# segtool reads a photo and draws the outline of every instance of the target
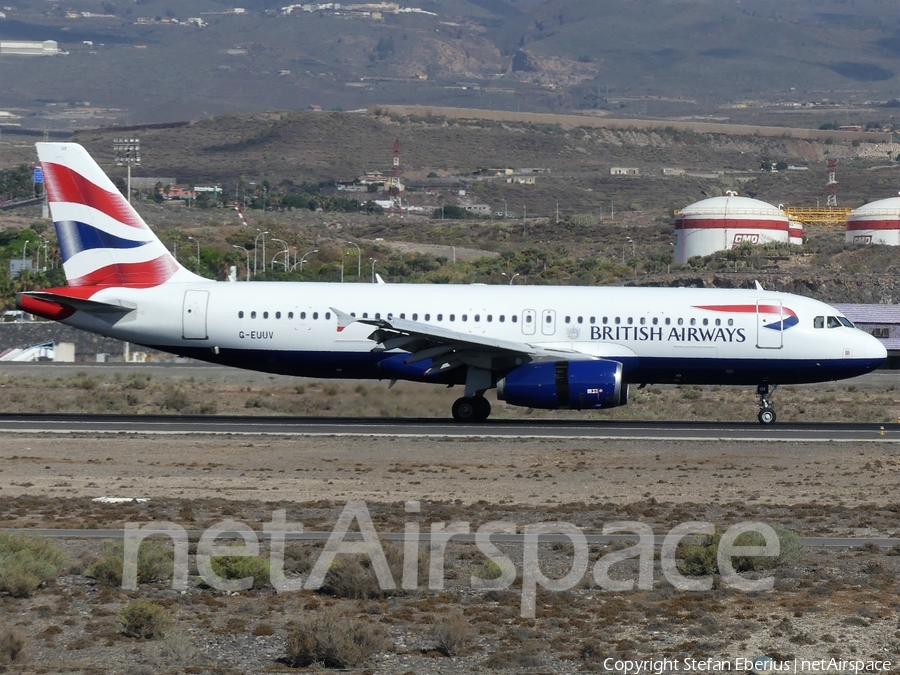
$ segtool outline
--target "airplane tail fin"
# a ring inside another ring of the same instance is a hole
[[[109,286],[147,288],[174,281],[206,281],[180,265],[119,191],[95,161],[81,145],[73,143],[36,143],[37,151],[43,170],[49,204],[58,239],[68,286]]]

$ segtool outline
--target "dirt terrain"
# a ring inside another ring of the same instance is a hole
[[[881,548],[867,540],[900,536],[900,505],[895,490],[899,441],[879,434],[876,425],[857,440],[841,443],[456,439],[148,434],[6,434],[0,438],[0,528],[120,528],[127,522],[171,521],[189,530],[202,530],[221,520],[237,520],[260,532],[278,508],[309,531],[330,532],[348,501],[364,499],[378,534],[403,532],[408,522],[428,533],[435,523],[469,522],[470,532],[489,521],[510,521],[517,530],[544,522],[570,523],[589,535],[616,521],[638,521],[661,536],[680,523],[705,520],[723,529],[744,520],[771,523],[803,537],[857,537],[857,549],[806,548],[768,572],[748,572],[749,579],[771,574],[774,590],[749,594],[730,587],[716,574],[710,591],[678,591],[661,571],[657,547],[652,586],[628,591],[603,590],[591,574],[600,558],[628,544],[590,545],[587,572],[567,591],[537,590],[536,618],[527,618],[523,604],[524,559],[521,543],[499,545],[517,568],[517,579],[507,590],[478,590],[470,581],[490,563],[472,543],[450,542],[445,556],[443,591],[428,587],[432,550],[421,544],[418,590],[380,591],[370,568],[340,556],[323,589],[278,593],[268,584],[235,594],[205,586],[192,559],[187,590],[172,590],[169,577],[125,591],[91,571],[110,546],[98,540],[65,539],[65,567],[27,598],[0,593],[4,626],[26,645],[12,672],[209,673],[297,672],[286,659],[289,638],[314,618],[337,616],[358,621],[387,640],[348,669],[367,673],[604,672],[606,659],[673,659],[683,672],[689,658],[727,661],[767,654],[777,659],[890,659],[900,651],[898,584],[900,547]],[[227,392],[233,387],[287,389],[286,378],[188,366],[182,381],[177,367],[156,366],[152,385]],[[848,383],[795,389],[791,405],[828,409],[841,399],[889,396],[890,372]],[[39,388],[46,406],[58,395],[93,393],[132,381],[124,365],[59,375],[57,386]],[[149,599],[164,608],[173,623],[157,640],[124,636],[120,613],[135,599]],[[539,570],[550,579],[564,578],[575,561],[572,545],[551,542],[538,547]],[[320,553],[321,542],[288,543],[285,566],[289,579],[305,578]],[[10,401],[28,381],[41,382],[32,366],[5,377],[4,392]],[[637,578],[636,558],[611,567],[613,579]],[[423,389],[396,394],[398,410],[411,411]],[[96,497],[141,498],[145,503],[99,504]],[[390,560],[399,560],[401,545],[381,540]],[[405,513],[404,500],[420,501],[420,514]],[[94,379],[87,390],[64,383]],[[452,657],[440,647],[450,640]],[[264,540],[260,555],[271,553]]]

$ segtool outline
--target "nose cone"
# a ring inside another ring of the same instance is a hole
[[[864,358],[879,362],[883,362],[887,357],[887,350],[883,343],[873,336],[861,331],[863,339],[862,351]]]

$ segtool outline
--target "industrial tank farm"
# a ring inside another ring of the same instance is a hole
[[[683,209],[675,217],[675,262],[682,265],[691,257],[708,255],[718,251],[731,249],[742,243],[762,244],[770,242],[788,242],[791,234],[797,227],[780,208],[759,200],[738,196],[733,192],[729,192],[724,196],[711,198],[694,203]],[[802,243],[802,230],[798,235]]]
[[[846,225],[846,242],[851,243],[874,244],[881,244],[895,246],[900,245],[900,197],[894,197],[871,202],[853,210],[847,218]]]

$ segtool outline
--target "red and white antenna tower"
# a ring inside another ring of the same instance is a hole
[[[837,207],[837,191],[836,168],[838,163],[836,159],[829,159],[827,163],[828,171],[828,181],[826,185],[827,193],[826,207]]]
[[[244,226],[248,226],[245,216],[243,212],[242,205],[238,201],[234,207],[234,209],[237,213],[242,225]]]
[[[390,214],[397,214],[402,217],[403,213],[402,208],[402,202],[400,194],[401,188],[401,184],[400,177],[401,173],[400,162],[400,146],[399,139],[396,139],[393,148],[392,173],[389,184],[389,197],[391,201]]]

